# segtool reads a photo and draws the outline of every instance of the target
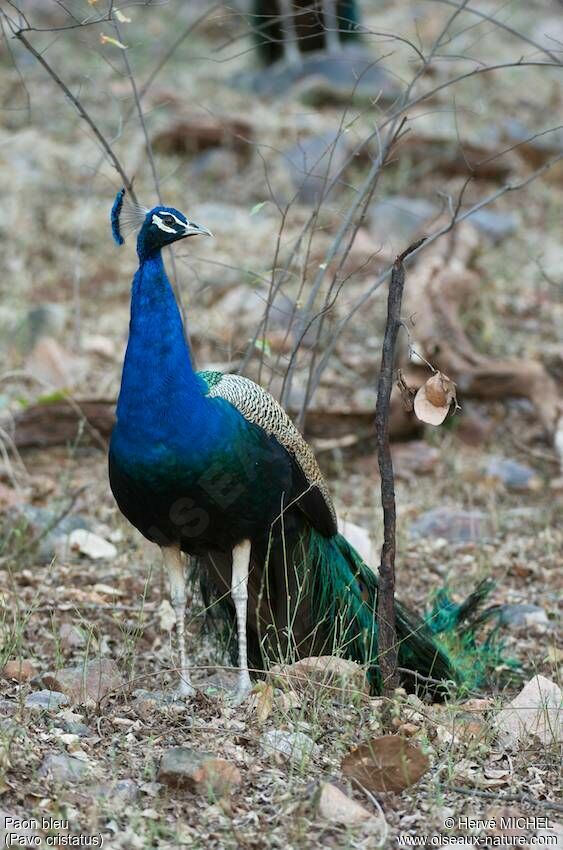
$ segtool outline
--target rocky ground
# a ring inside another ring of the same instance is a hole
[[[432,705],[399,692],[389,706],[365,692],[361,671],[307,671],[306,680],[266,678],[240,708],[228,698],[235,677],[215,637],[202,628],[202,603],[194,596],[186,621],[199,695],[188,701],[174,700],[173,620],[159,557],[119,515],[108,487],[103,435],[83,424],[58,446],[13,449],[18,415],[62,398],[115,400],[127,331],[129,282],[135,267],[131,240],[120,250],[111,243],[107,216],[119,181],[80,120],[32,59],[10,41],[17,64],[2,57],[0,136],[2,263],[0,319],[0,449],[0,829],[20,834],[19,847],[59,835],[113,848],[367,848],[396,845],[413,836],[474,838],[492,846],[555,846],[560,829],[560,715],[562,656],[559,623],[563,558],[560,469],[555,449],[531,401],[460,398],[461,411],[439,428],[410,429],[408,440],[394,443],[399,519],[398,594],[421,613],[434,590],[446,585],[459,600],[483,578],[493,577],[507,657],[517,659],[523,673],[507,684],[498,670],[482,693],[455,693],[446,705]],[[245,371],[280,392],[295,317],[370,160],[362,153],[321,209],[313,238],[292,260],[290,277],[276,298],[267,335],[252,344],[267,301],[272,269],[282,267],[317,199],[318,184],[302,178],[303,158],[320,157],[332,138],[336,164],[387,111],[395,82],[413,76],[412,58],[380,36],[366,39],[391,75],[366,81],[369,97],[377,84],[386,96],[375,105],[359,90],[347,114],[346,134],[336,133],[350,92],[317,70],[309,79],[288,80],[286,73],[252,76],[253,57],[243,21],[222,7],[201,24],[164,67],[143,100],[163,196],[215,232],[216,240],[178,248],[175,265],[197,363],[234,370],[248,351]],[[442,216],[444,193],[455,197],[467,174],[465,158],[482,159],[554,124],[562,93],[556,70],[535,68],[473,78],[409,111],[413,139],[384,171],[344,267],[348,276],[319,339],[323,347],[390,258]],[[520,192],[505,195],[471,224],[479,240],[470,262],[480,284],[462,315],[463,326],[479,353],[541,363],[560,389],[563,374],[560,217],[563,183],[557,166]],[[384,310],[380,291],[352,319],[338,341],[314,398],[307,427],[342,518],[365,530],[360,542],[376,564],[381,537],[377,465],[371,428]],[[156,198],[138,120],[123,123],[133,104],[120,48],[99,38],[111,29],[103,25],[53,36],[31,34],[111,139],[145,204]],[[153,8],[131,7],[121,33],[141,85],[196,10],[173,3]],[[498,63],[518,59],[524,48],[509,32],[461,18],[449,61],[436,61],[423,83],[438,85],[464,66],[463,54]],[[561,147],[548,133],[509,153],[469,186],[464,202],[473,204],[510,180],[521,180]],[[364,4],[368,25],[431,44],[445,24],[445,7]],[[560,20],[548,3],[513,3],[507,22],[550,50],[561,37]],[[289,404],[296,411],[305,392],[310,338],[298,362]],[[356,747],[391,732],[411,749],[375,744],[365,766]],[[388,778],[406,761],[410,783],[391,789]],[[40,26],[58,25],[39,4],[29,4]],[[282,221],[277,208],[299,192]],[[507,708],[528,682],[514,712]]]

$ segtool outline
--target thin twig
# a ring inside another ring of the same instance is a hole
[[[73,105],[82,119],[86,122],[120,176],[122,181],[133,201],[137,204],[137,199],[134,191],[132,182],[125,171],[120,161],[111,146],[79,99],[74,95],[66,84],[40,52],[36,50],[23,33],[22,29],[14,28],[13,22],[5,13],[0,11],[3,17],[7,22],[15,38],[19,40],[27,50],[42,66],[68,99]]]
[[[393,466],[389,440],[390,403],[393,380],[396,341],[401,324],[401,307],[405,278],[403,259],[421,245],[422,240],[410,247],[397,258],[393,266],[389,288],[386,323],[378,383],[375,422],[378,452],[378,462],[381,479],[381,497],[384,525],[384,539],[379,570],[379,586],[377,598],[378,660],[384,693],[390,696],[398,684],[397,658],[398,652],[395,622],[395,564],[396,542],[396,507]]]
[[[476,796],[485,799],[493,800],[501,802],[506,800],[528,804],[532,807],[536,806],[541,808],[552,809],[559,812],[563,812],[563,805],[554,801],[537,799],[521,793],[506,793],[498,794],[493,792],[476,789],[468,787],[447,785],[442,785],[443,790],[460,794],[467,796]]]

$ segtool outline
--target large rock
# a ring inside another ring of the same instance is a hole
[[[274,96],[284,94],[297,88],[308,102],[321,103],[348,102],[352,99],[372,102],[375,97],[380,103],[394,101],[402,89],[401,84],[374,59],[374,54],[361,48],[350,46],[334,54],[321,51],[302,56],[301,63],[290,64],[282,60],[257,72],[245,72],[237,74],[233,79],[233,84],[240,88],[254,91],[263,96]]]
[[[65,694],[58,691],[50,690],[41,690],[28,695],[25,701],[25,707],[34,710],[54,710],[69,704],[69,699]]]
[[[44,684],[48,687],[66,694],[73,704],[92,702],[97,703],[108,694],[123,687],[124,681],[114,661],[108,658],[100,659],[91,659],[75,667],[62,668],[61,670],[44,674],[42,678]]]
[[[528,745],[530,737],[535,737],[545,746],[563,742],[563,693],[555,683],[540,675],[531,679],[511,702],[497,714],[494,724],[503,743],[507,745],[516,746],[521,742]]]
[[[196,751],[186,747],[181,746],[168,749],[162,757],[158,775],[158,781],[173,787],[185,788],[193,793],[202,793],[216,797],[226,796],[242,783],[242,778],[238,768],[233,764],[210,753]]]

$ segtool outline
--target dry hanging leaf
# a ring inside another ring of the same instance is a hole
[[[341,767],[344,774],[356,780],[371,792],[389,791],[398,793],[418,781],[429,768],[429,759],[417,745],[399,736],[387,735],[373,738],[350,753],[344,758]]]
[[[452,402],[456,403],[456,394],[455,383],[444,374],[437,371],[417,392],[414,401],[414,411],[418,419],[428,424],[439,425],[444,421],[450,409]]]

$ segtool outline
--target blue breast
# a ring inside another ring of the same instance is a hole
[[[180,314],[160,256],[156,255],[142,262],[133,282],[130,330],[117,409],[117,421],[110,444],[110,484],[121,510],[145,536],[162,544],[179,541],[186,552],[206,552],[213,548],[228,549],[241,539],[263,533],[280,509],[280,493],[291,491],[291,465],[285,450],[258,427],[247,421],[231,404],[220,398],[207,396],[207,384],[193,370]]]

